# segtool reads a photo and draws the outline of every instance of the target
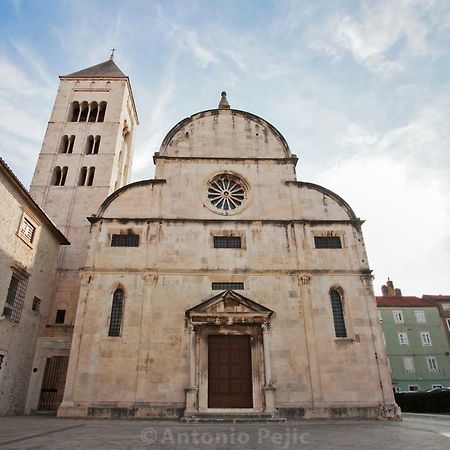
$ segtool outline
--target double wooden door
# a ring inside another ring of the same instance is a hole
[[[252,380],[251,346],[249,335],[208,335],[208,408],[253,408]]]

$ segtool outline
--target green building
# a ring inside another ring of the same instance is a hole
[[[398,392],[409,391],[424,391],[438,387],[450,387],[450,348],[444,321],[441,316],[438,304],[430,299],[402,296],[399,290],[394,290],[392,282],[388,281],[388,290],[383,286],[383,297],[377,297],[379,317],[383,330],[386,348],[392,377],[393,389]]]

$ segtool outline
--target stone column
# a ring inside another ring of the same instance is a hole
[[[274,393],[276,389],[273,384],[272,378],[271,363],[271,336],[268,322],[262,325],[263,337],[264,366],[265,380],[264,390],[265,400],[265,412],[273,414],[275,411]]]
[[[196,402],[198,389],[196,381],[196,359],[195,332],[194,327],[192,323],[188,324],[189,345],[189,387],[185,390],[186,394],[186,401],[185,416],[190,415],[197,410],[196,406]]]

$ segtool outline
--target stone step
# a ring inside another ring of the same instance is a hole
[[[286,423],[286,418],[277,415],[263,414],[250,414],[252,413],[244,414],[231,414],[209,413],[199,413],[189,416],[183,416],[180,420],[186,423],[266,423],[270,422],[275,423]]]

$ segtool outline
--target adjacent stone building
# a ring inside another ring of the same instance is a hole
[[[59,417],[183,417],[186,421],[221,415],[328,417],[394,417],[397,412],[380,327],[360,220],[343,198],[323,187],[296,179],[297,159],[278,130],[264,119],[247,112],[231,108],[224,92],[218,108],[196,113],[172,127],[154,157],[156,178],[127,184],[131,166],[133,134],[138,122],[129,80],[111,60],[61,78],[60,86],[30,192],[73,243],[62,253],[48,327],[39,342],[34,364],[41,375],[57,356],[71,359],[58,373],[57,392],[51,402],[42,403],[47,376],[35,377],[29,387],[28,410],[58,408]],[[63,323],[55,324],[59,312],[65,310]]]
[[[382,288],[383,296],[377,298],[379,317],[383,330],[385,343],[392,376],[393,389],[397,392],[412,391],[424,391],[435,388],[450,387],[450,347],[447,338],[448,324],[441,314],[446,312],[445,306],[450,304],[448,296],[435,296],[425,295],[421,298],[412,296],[402,296],[401,291],[394,288],[393,281],[389,280]]]
[[[60,245],[68,244],[67,240],[38,206],[4,161],[0,157],[0,226],[2,233],[0,246],[0,415],[23,414],[37,338],[42,332],[46,322],[50,302],[53,292]]]

